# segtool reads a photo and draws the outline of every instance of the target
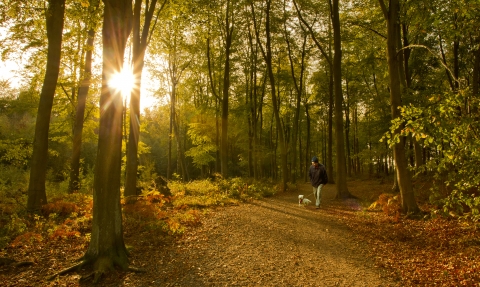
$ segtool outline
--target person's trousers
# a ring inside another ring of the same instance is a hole
[[[319,207],[320,205],[321,199],[321,195],[323,184],[321,184],[317,187],[313,187],[313,192],[316,199],[316,207]]]

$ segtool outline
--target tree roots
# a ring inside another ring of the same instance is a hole
[[[8,258],[0,257],[0,266],[5,265],[11,265],[15,267],[22,267],[29,266],[34,264],[34,262],[30,261],[17,261],[13,259]]]
[[[71,271],[73,271],[79,268],[80,268],[88,263],[88,262],[84,260],[79,263],[76,264],[72,266],[62,270],[59,272],[49,277],[48,280],[52,280],[58,276],[63,275]]]
[[[109,271],[114,269],[113,266],[116,265],[120,266],[124,270],[130,272],[141,273],[146,272],[146,270],[130,266],[123,267],[119,264],[115,264],[114,260],[109,260],[109,258],[99,258],[95,260],[82,259],[82,261],[78,263],[60,271],[49,277],[48,276],[48,280],[52,280],[59,276],[64,275],[72,271],[74,271],[84,266],[92,263],[94,267],[94,271],[80,278],[80,282],[84,282],[89,280],[93,278],[93,283],[97,283],[101,277]]]

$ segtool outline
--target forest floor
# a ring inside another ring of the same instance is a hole
[[[180,237],[154,237],[149,234],[125,234],[125,240],[131,251],[131,266],[145,269],[145,273],[120,272],[115,271],[104,277],[96,286],[480,286],[480,232],[474,225],[444,219],[414,220],[388,215],[381,211],[368,212],[364,209],[380,195],[390,191],[391,185],[372,180],[366,181],[349,181],[349,191],[360,199],[344,201],[335,201],[335,185],[329,184],[324,187],[321,208],[316,210],[311,188],[308,184],[299,184],[296,190],[280,193],[272,197],[232,206],[217,208],[206,214],[199,226],[191,227]],[[86,244],[77,245],[74,240],[69,242],[46,242],[26,249],[10,248],[0,251],[0,257],[7,257],[22,261],[28,259],[34,262],[33,266],[17,267],[0,265],[0,286],[92,286],[91,282],[80,283],[79,279],[90,272],[84,269],[57,277],[50,282],[46,278],[71,265],[85,252]],[[313,202],[307,207],[298,205],[298,194],[303,194]]]

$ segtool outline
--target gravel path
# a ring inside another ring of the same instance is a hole
[[[124,280],[125,285],[144,286],[396,286],[400,284],[386,277],[383,269],[375,267],[373,261],[363,255],[363,251],[370,247],[355,239],[348,227],[338,221],[333,212],[329,211],[328,202],[334,197],[334,185],[326,185],[324,189],[322,208],[316,211],[313,204],[307,207],[299,207],[297,199],[298,192],[286,192],[271,198],[217,210],[199,227],[188,233],[173,245],[151,246],[152,252],[148,254],[139,254],[135,256],[139,263],[149,257],[149,262],[157,262],[146,267],[147,273],[128,276]],[[307,185],[302,185],[300,189],[303,194],[311,194],[311,188]],[[313,200],[313,194],[307,197]]]

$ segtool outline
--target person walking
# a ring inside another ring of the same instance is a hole
[[[315,155],[312,159],[312,164],[309,170],[309,176],[311,184],[313,188],[313,192],[316,199],[316,209],[320,209],[322,187],[326,184],[328,183],[328,178],[326,170],[323,164],[319,163],[318,159]]]

